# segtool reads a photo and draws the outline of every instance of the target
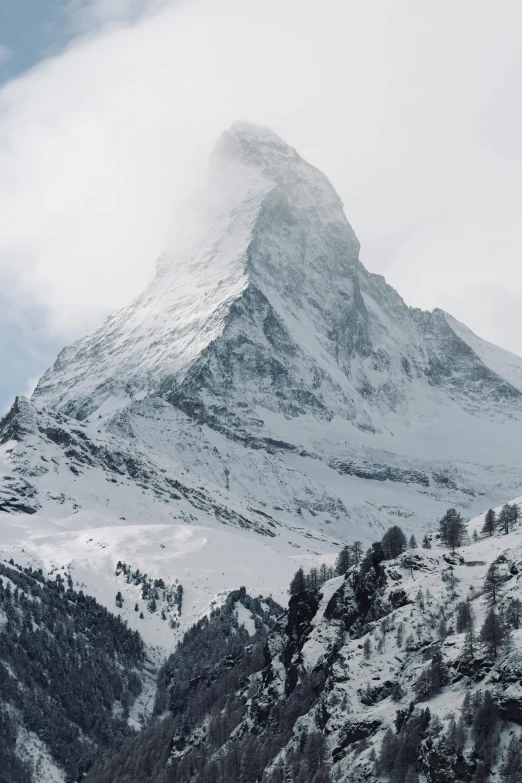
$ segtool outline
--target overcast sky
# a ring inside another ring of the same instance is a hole
[[[176,215],[187,196],[200,186],[209,151],[220,132],[238,118],[270,126],[329,177],[344,201],[346,213],[362,244],[362,261],[373,271],[382,273],[411,306],[444,308],[483,337],[522,355],[522,101],[522,55],[520,47],[522,4],[509,0],[367,0],[114,0],[20,0],[0,8],[0,410],[17,393],[26,393],[60,347],[97,325],[104,316],[140,292],[153,273],[157,256],[175,240]]]

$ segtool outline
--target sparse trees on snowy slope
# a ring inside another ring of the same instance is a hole
[[[100,759],[86,777],[86,783],[133,783],[139,780],[148,780],[152,783],[282,783],[292,782],[331,783],[325,734],[318,727],[300,728],[300,745],[283,750],[291,738],[298,718],[308,713],[317,702],[324,688],[325,676],[322,672],[303,674],[288,693],[273,696],[273,702],[264,706],[266,717],[253,706],[263,687],[262,672],[266,663],[263,651],[266,645],[268,633],[281,609],[269,599],[252,599],[242,591],[234,591],[224,605],[201,620],[187,633],[177,652],[170,657],[159,678],[156,714],[166,717],[154,721],[143,731],[123,744],[116,753]],[[239,624],[236,607],[238,600],[256,616],[262,618],[253,637]],[[240,727],[250,726],[252,720],[257,730],[235,731]],[[268,602],[270,611],[264,608]]]
[[[519,523],[521,516],[520,506],[516,503],[511,504],[505,503],[498,515],[494,510],[490,509],[486,512],[481,533],[486,536],[492,536],[497,531],[501,534],[507,534]]]
[[[335,570],[323,564],[319,569],[314,567],[306,574],[301,566],[292,579],[289,588],[289,594],[293,596],[304,592],[315,593],[319,590],[326,581],[334,577],[336,574]]]
[[[361,565],[363,552],[361,541],[356,541],[351,545],[346,545],[340,550],[333,569],[322,564],[320,568],[313,568],[306,574],[301,566],[291,580],[289,591],[290,595],[295,595],[305,591],[313,592],[318,590],[326,581],[336,575],[345,575],[352,569],[356,569]],[[397,526],[391,526],[384,535],[381,541],[374,545],[381,553],[381,559],[392,559],[403,553],[408,547],[408,541],[402,529]],[[409,545],[411,549],[417,546],[414,536],[412,536]]]
[[[405,712],[401,711],[397,712],[398,719],[396,723],[397,729],[396,735],[391,728],[386,731],[383,737],[379,756],[376,763],[376,770],[379,775],[383,775],[394,783],[402,783],[407,780],[417,780],[420,767],[420,747],[427,733],[431,718],[429,709],[423,710],[410,710]]]
[[[342,548],[337,558],[335,566],[335,571],[337,575],[344,575],[352,568],[358,566],[361,560],[363,551],[361,541],[356,541],[351,545],[347,545]]]
[[[512,504],[506,503],[502,508],[498,516],[497,522],[497,526],[500,532],[504,534],[508,534],[518,522],[520,518],[520,511],[519,507],[516,503]]]

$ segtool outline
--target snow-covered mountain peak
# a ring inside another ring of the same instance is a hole
[[[339,537],[349,518],[364,528],[389,524],[390,517],[437,516],[447,503],[463,509],[479,508],[482,492],[491,503],[519,490],[521,469],[519,443],[522,438],[522,395],[512,361],[505,361],[504,352],[481,341],[439,309],[431,313],[409,308],[383,277],[369,273],[358,261],[359,244],[343,212],[341,201],[327,178],[270,130],[238,122],[222,135],[211,158],[208,195],[202,201],[196,231],[161,262],[158,275],[136,300],[110,317],[102,326],[62,352],[54,366],[42,378],[33,396],[34,405],[93,423],[102,432],[146,450],[148,455],[160,453],[166,464],[193,471],[194,477],[280,519],[303,522],[315,529],[334,523]]]
[[[160,263],[157,275],[145,292],[127,307],[114,314],[100,328],[61,353],[54,367],[41,380],[35,392],[36,403],[57,406],[81,418],[103,411],[118,409],[135,399],[157,392],[165,381],[179,380],[232,320],[228,317],[234,301],[258,308],[263,301],[271,308],[273,325],[282,333],[291,332],[282,339],[301,344],[304,332],[312,342],[309,349],[315,353],[339,353],[339,338],[348,316],[355,323],[365,318],[365,308],[357,289],[356,270],[359,244],[343,213],[341,201],[324,175],[301,158],[292,148],[268,130],[240,122],[222,134],[211,159],[209,192],[201,204],[192,244],[185,243]],[[340,339],[353,343],[353,334]]]
[[[243,121],[237,121],[221,134],[212,153],[210,163],[211,171],[224,163],[239,163],[245,166],[258,169],[270,180],[281,184],[291,178],[291,172],[301,168],[303,178],[310,179],[314,170],[318,178],[327,179],[309,164],[288,144],[275,133],[268,128]]]
[[[232,171],[233,167],[241,167],[258,172],[271,185],[270,189],[278,191],[280,197],[288,202],[287,206],[293,213],[294,220],[299,217],[295,212],[307,211],[309,220],[317,225],[317,219],[328,224],[337,224],[337,230],[358,248],[358,242],[346,219],[341,200],[332,185],[323,173],[301,157],[296,150],[268,128],[241,121],[235,123],[223,133],[217,142],[210,159],[210,172],[225,173],[227,177],[233,176]]]
[[[246,165],[255,166],[260,169],[268,170],[275,160],[300,160],[299,154],[274,132],[267,127],[244,121],[236,121],[220,135],[217,141],[211,156],[211,164],[223,158],[231,160],[235,159]]]

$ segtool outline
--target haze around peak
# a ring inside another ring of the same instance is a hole
[[[83,17],[82,36],[0,91],[0,240],[1,326],[6,338],[0,356],[15,387],[2,386],[0,396],[7,403],[15,392],[25,391],[61,346],[96,326],[113,309],[126,303],[147,285],[162,251],[176,244],[190,202],[205,186],[207,158],[219,134],[241,116],[272,129],[329,178],[344,204],[346,215],[362,244],[361,259],[370,270],[383,273],[409,304],[427,308],[442,307],[480,335],[521,354],[519,327],[522,235],[518,215],[522,156],[518,94],[522,75],[517,47],[522,11],[513,1],[498,4],[493,20],[487,3],[440,3],[430,8],[405,0],[373,6],[329,0],[320,9],[312,2],[265,3],[262,9],[253,3],[227,0],[218,7],[208,0],[156,3],[144,14],[142,4],[97,0]]]

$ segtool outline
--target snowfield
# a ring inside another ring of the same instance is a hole
[[[295,559],[275,552],[261,541],[218,529],[183,525],[130,525],[94,528],[61,533],[41,531],[25,538],[27,520],[18,516],[11,527],[3,523],[0,557],[7,561],[12,557],[17,564],[43,568],[45,573],[70,573],[76,587],[93,596],[111,611],[120,614],[130,627],[139,631],[147,643],[162,650],[164,654],[172,652],[185,631],[201,617],[222,603],[229,591],[245,586],[252,595],[269,595],[282,604],[287,602],[289,581],[297,567]],[[116,577],[116,567],[119,560],[155,579],[163,579],[167,585],[183,585],[183,601],[180,626],[173,630],[161,616],[161,601],[156,612],[150,613],[141,597],[140,587],[126,582],[122,575]],[[116,606],[115,597],[119,590],[125,599],[121,609]],[[35,523],[45,526],[42,520],[30,518]],[[140,611],[134,611],[137,602]]]

